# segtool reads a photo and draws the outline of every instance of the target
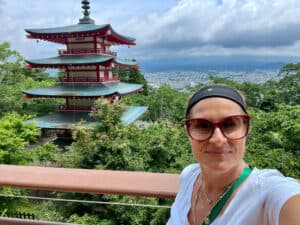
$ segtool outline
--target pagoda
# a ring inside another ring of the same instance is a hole
[[[28,33],[27,38],[43,40],[66,45],[66,48],[58,50],[58,56],[49,58],[30,60],[26,60],[27,64],[27,68],[50,68],[59,69],[65,71],[64,77],[60,77],[59,83],[51,87],[23,90],[24,98],[61,98],[65,99],[65,103],[57,107],[57,112],[52,114],[26,121],[26,123],[34,122],[39,128],[46,129],[53,129],[66,136],[70,136],[70,126],[82,120],[89,126],[97,122],[88,115],[92,109],[94,102],[99,98],[107,99],[112,105],[119,101],[123,96],[143,91],[143,85],[139,84],[132,84],[121,82],[119,77],[113,75],[113,69],[126,68],[139,69],[138,65],[135,60],[119,59],[116,52],[111,51],[111,47],[117,45],[136,45],[134,38],[128,37],[120,34],[113,30],[110,24],[96,25],[93,19],[89,17],[90,11],[89,0],[82,0],[83,18],[79,19],[79,23],[74,25],[50,28],[36,29],[24,29]],[[147,107],[140,106],[138,107],[127,107],[121,118],[122,123],[126,125],[132,123],[146,111]]]

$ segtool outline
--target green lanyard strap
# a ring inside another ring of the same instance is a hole
[[[245,167],[240,176],[234,183],[230,188],[225,190],[224,195],[217,203],[213,208],[210,213],[208,217],[203,223],[202,225],[207,225],[211,224],[218,215],[224,206],[225,204],[232,194],[238,187],[250,174],[252,170],[252,168],[248,168],[248,166],[246,169]]]

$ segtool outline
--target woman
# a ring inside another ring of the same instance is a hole
[[[167,225],[199,225],[203,224],[222,225],[300,225],[300,184],[294,179],[285,177],[276,170],[266,170],[250,169],[244,159],[246,139],[249,131],[250,121],[243,98],[236,90],[226,86],[213,85],[202,88],[191,97],[186,110],[186,128],[194,157],[198,163],[190,165],[183,170],[180,176],[180,187],[171,209],[171,215]]]

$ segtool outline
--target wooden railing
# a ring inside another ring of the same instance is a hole
[[[77,224],[66,223],[52,222],[43,221],[31,220],[26,220],[10,218],[4,218],[0,217],[0,224],[3,225],[79,225]]]
[[[177,192],[179,183],[178,178],[178,174],[152,173],[148,172],[119,171],[103,170],[72,169],[66,168],[35,167],[4,165],[0,165],[0,186],[47,190],[70,192],[93,193],[105,194],[128,195],[150,197],[174,198]]]
[[[179,184],[179,174],[173,174],[156,173],[144,172],[122,171],[100,170],[76,169],[41,167],[37,167],[5,165],[0,165],[0,186],[20,188],[44,190],[54,191],[71,192],[90,193],[105,194],[126,195],[147,197],[168,198],[173,199],[176,195]],[[57,223],[41,221],[16,219],[0,217],[0,225],[72,225],[65,223]]]

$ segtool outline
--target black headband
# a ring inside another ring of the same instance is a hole
[[[228,99],[233,101],[240,105],[244,112],[247,113],[245,103],[241,95],[235,90],[231,88],[226,86],[216,85],[211,85],[202,88],[195,93],[190,99],[187,106],[186,112],[186,116],[188,116],[188,114],[191,109],[195,104],[204,99],[212,97],[219,97]]]

